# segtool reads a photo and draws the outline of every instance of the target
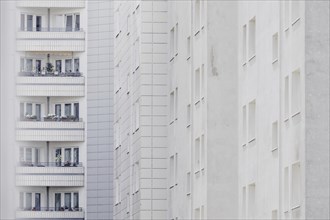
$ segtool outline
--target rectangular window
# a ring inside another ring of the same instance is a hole
[[[55,74],[58,74],[62,72],[62,60],[56,60],[55,65],[55,70],[57,73]]]
[[[32,210],[32,193],[26,193],[25,196],[25,209],[28,210]]]
[[[65,62],[65,72],[67,73],[71,73],[72,71],[72,59],[66,59]]]
[[[189,171],[187,174],[187,186],[186,184],[187,188],[187,195],[190,195],[191,191],[191,174]]]
[[[73,196],[73,207],[75,210],[79,210],[79,193],[74,193]]]
[[[273,63],[277,61],[278,59],[279,49],[278,34],[279,33],[275,33],[272,38],[272,49]]]
[[[301,83],[300,74],[300,70],[297,70],[292,73],[292,79],[291,84],[292,82],[291,99],[291,113],[294,115],[300,112],[301,110]]]
[[[79,148],[74,148],[74,159],[73,157],[74,161],[73,161],[77,167],[78,163],[79,165]]]
[[[19,195],[19,208],[22,209],[24,208],[24,192],[20,192]]]
[[[64,155],[65,165],[71,165],[69,164],[71,161],[71,148],[66,148],[64,152]]]
[[[20,58],[20,72],[24,72],[25,68],[23,67],[25,67],[24,60],[25,62],[24,58]]]
[[[55,193],[55,211],[60,211],[61,205],[61,193]]]
[[[247,117],[246,112],[247,114],[246,105],[243,106],[242,115],[242,139],[243,145],[246,144],[247,130]]]
[[[301,174],[300,163],[296,163],[292,165],[292,179],[291,184],[292,182],[291,191],[292,189],[291,196],[291,208],[295,208],[300,206],[301,204]]]
[[[21,20],[21,26],[20,24],[21,30],[21,31],[25,31],[25,14],[21,14],[21,18],[20,22]]]
[[[194,22],[195,20],[195,36],[200,30],[200,0],[195,0],[195,9],[194,14],[195,14],[194,18],[195,16]]]
[[[74,59],[74,70],[77,74],[79,71],[80,67],[79,58],[75,58],[77,59]]]
[[[81,15],[77,14],[75,16],[75,31],[80,31],[80,16]]]
[[[288,211],[289,209],[289,168],[287,167],[285,167],[284,174],[284,190],[283,194],[285,195],[283,195],[284,201],[284,211]]]
[[[42,29],[42,16],[36,16],[36,31],[41,31]]]
[[[26,59],[26,71],[28,72],[32,72],[33,68],[33,60],[31,59]]]
[[[70,209],[71,207],[71,193],[65,193],[64,196],[64,204],[65,208],[64,206],[65,209]]]
[[[34,207],[36,211],[40,211],[41,209],[41,194],[39,193],[35,193],[35,203]]]
[[[250,184],[248,187],[248,214],[249,218],[250,218],[254,219],[256,212],[255,214],[256,208],[256,197],[255,192],[256,194],[255,184]]]
[[[71,32],[73,29],[73,16],[71,15],[66,15],[66,21],[65,19],[66,23],[66,30],[67,32]]]
[[[249,107],[248,116],[249,114],[248,121],[248,134],[249,142],[250,142],[256,138],[256,102],[255,100],[249,103]]]
[[[198,102],[200,99],[201,93],[200,95],[201,91],[199,90],[201,90],[200,85],[200,77],[201,79],[200,74],[201,76],[200,72],[200,68],[198,68],[195,72],[195,102]]]
[[[205,167],[206,157],[205,150],[206,152],[205,145],[205,137],[203,134],[201,137],[201,169],[204,169]]]
[[[27,15],[27,31],[33,31],[33,15]]]
[[[256,54],[256,21],[255,17],[253,18],[249,21],[249,59],[253,58]]]
[[[65,115],[67,116],[71,116],[72,115],[71,112],[71,103],[67,104],[65,104]]]
[[[32,163],[32,148],[26,148],[25,151],[25,161],[28,162]]]
[[[188,60],[191,56],[191,37],[189,37],[191,36],[187,37],[187,58]]]
[[[74,103],[74,115],[77,121],[78,119],[79,121],[79,103]]]
[[[284,85],[285,83],[284,88],[284,116],[285,120],[287,120],[289,116],[289,76],[286,76],[284,82],[285,80]]]
[[[26,106],[26,110],[25,115],[30,115],[31,117],[32,113],[32,103],[27,103]]]
[[[278,129],[278,121],[276,121],[272,123],[272,150],[278,149],[278,144],[279,140],[278,142],[279,137],[278,132],[279,134]]]
[[[175,112],[174,108],[175,96],[174,92],[175,91],[171,92],[170,97],[170,122],[171,124],[174,120],[174,110]]]
[[[55,115],[59,117],[60,115],[61,117],[61,104],[55,104]]]
[[[174,43],[175,39],[175,28],[173,27],[170,31],[170,61],[172,61],[174,57],[175,53],[174,55],[175,51],[175,44],[174,46],[175,42]]]
[[[247,25],[245,25],[243,26],[242,37],[242,63],[244,64],[246,63],[246,59],[247,43]]]
[[[300,0],[294,0],[292,1],[291,2],[291,20],[293,26],[300,18]]]
[[[175,164],[173,163],[175,163],[174,159],[174,155],[170,157],[170,188],[174,186],[175,182],[174,184],[174,174],[175,176],[174,172],[175,166],[174,168]]]
[[[201,143],[200,138],[196,138],[198,139],[195,139],[195,170],[196,172],[200,170],[200,141]]]
[[[187,127],[191,125],[191,105],[189,105],[191,104],[187,105]]]

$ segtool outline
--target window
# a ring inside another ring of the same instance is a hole
[[[78,73],[80,68],[79,65],[80,67],[79,58],[75,58],[77,59],[74,59],[74,71]]]
[[[272,38],[272,55],[273,63],[277,61],[278,61],[279,49],[278,34],[279,33],[275,33]]]
[[[25,196],[25,209],[28,210],[32,210],[32,193],[26,193]]]
[[[301,201],[301,173],[300,164],[299,162],[292,165],[292,179],[291,184],[292,182],[291,191],[292,189],[291,196],[291,208],[295,208],[299,206],[300,206]]]
[[[55,65],[55,70],[57,73],[61,73],[62,71],[62,60],[56,60]]]
[[[65,208],[64,206],[65,209],[70,209],[71,207],[71,193],[65,193],[64,196],[64,204]]]
[[[75,16],[75,31],[79,31],[80,29],[80,16],[81,15],[77,14]]]
[[[175,166],[174,156],[173,154],[170,158],[170,188],[171,188],[175,185],[174,178],[175,172],[174,174]]]
[[[249,59],[252,59],[256,54],[256,21],[255,17],[253,18],[249,21]]]
[[[200,141],[201,143],[200,138],[196,138],[198,139],[195,139],[195,172],[198,172],[200,169]]]
[[[278,129],[278,121],[276,121],[272,123],[272,150],[274,150],[278,149],[278,140],[279,139],[278,132],[279,134]]]
[[[202,135],[201,138],[201,169],[204,169],[205,167],[206,158],[205,149],[205,135]]]
[[[21,27],[20,25],[21,29],[19,30],[24,31],[25,31],[25,14],[21,14],[21,21],[20,19],[21,23]]]
[[[286,76],[284,81],[285,85],[284,90],[284,116],[285,120],[287,120],[289,116],[289,76]]]
[[[291,111],[293,115],[295,115],[301,111],[301,83],[300,74],[300,70],[297,70],[292,73],[292,82],[291,80],[292,85],[291,96],[292,94],[291,101]]]
[[[241,212],[242,219],[246,219],[246,187],[244,186],[242,190],[242,212],[241,210],[242,214]]]
[[[27,31],[33,31],[33,15],[27,15]]]
[[[67,116],[71,116],[72,115],[71,112],[71,103],[69,104],[65,104],[65,115]]]
[[[200,29],[200,0],[195,0],[195,9],[194,14],[195,14],[194,18],[195,16],[194,22],[195,20],[195,35],[197,35],[199,33]]]
[[[175,39],[175,28],[173,27],[170,31],[170,60],[171,62],[174,58],[175,52],[175,41],[174,43]]]
[[[19,208],[22,209],[24,208],[24,192],[20,192],[19,195]]]
[[[77,210],[78,208],[79,210],[79,193],[74,193],[73,196],[73,208]]]
[[[26,148],[25,151],[25,161],[28,162],[32,163],[32,148]]]
[[[55,115],[57,116],[61,116],[61,104],[55,104]]]
[[[175,108],[174,110],[175,106],[174,108],[175,96],[174,92],[175,91],[171,92],[170,97],[170,123],[173,123],[174,119],[174,114]]]
[[[243,26],[242,37],[242,63],[245,64],[246,62],[246,57],[247,41],[247,26],[245,25]]]
[[[188,128],[191,124],[191,106],[189,103],[187,106],[187,126]]]
[[[284,174],[284,190],[283,194],[285,195],[283,195],[284,201],[284,211],[288,211],[289,209],[289,168],[287,167],[285,167]]]
[[[187,189],[187,193],[186,191],[187,195],[190,195],[191,191],[191,174],[189,171],[187,174],[187,185],[186,183]]]
[[[179,41],[179,34],[178,36],[179,31],[178,27],[179,29],[179,27],[177,22],[175,29],[175,33],[174,48],[175,56],[179,55],[178,54],[178,50],[179,44],[178,39]]]
[[[36,31],[41,31],[42,29],[42,16],[36,16]]]
[[[300,1],[298,0],[295,0],[291,1],[291,22],[293,26],[300,18]]]
[[[247,111],[246,109],[246,105],[243,106],[242,115],[242,141],[244,146],[246,144],[247,130],[247,120],[246,115]]]
[[[73,15],[66,15],[66,21],[65,19],[66,25],[66,30],[67,32],[71,32],[73,29]]]
[[[33,60],[31,59],[26,59],[26,71],[28,72],[32,72],[33,68]]]
[[[201,94],[200,93],[200,68],[198,68],[195,72],[195,102],[198,102],[200,99]]]
[[[191,37],[189,37],[191,36],[187,37],[187,58],[188,60],[191,56]]]
[[[72,59],[66,59],[65,62],[65,72],[67,73],[71,73],[72,71]]]
[[[248,116],[249,114],[248,123],[248,134],[249,142],[255,140],[256,136],[256,102],[255,100],[249,103],[249,107]]]
[[[61,205],[61,193],[55,193],[55,211],[60,211]]]
[[[249,218],[254,218],[256,213],[255,214],[256,208],[256,200],[255,202],[256,197],[255,192],[256,194],[256,189],[254,188],[256,188],[255,184],[250,184],[248,187],[248,214]]]
[[[26,111],[25,115],[32,115],[32,103],[27,103],[26,106]]]
[[[74,159],[73,157],[74,161],[73,161],[77,166],[79,163],[79,148],[74,148]]]

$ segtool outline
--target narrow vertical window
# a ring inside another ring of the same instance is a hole
[[[245,25],[243,26],[242,37],[242,63],[245,64],[246,62],[246,57],[247,53],[246,55],[247,47],[247,26]]]
[[[255,214],[256,210],[256,197],[255,192],[256,194],[256,188],[255,184],[250,184],[248,187],[248,214],[249,218],[254,218],[256,213]]]
[[[292,73],[292,77],[291,84],[292,82],[291,90],[291,111],[293,115],[295,115],[301,111],[301,85],[300,72],[301,71],[297,70]]]
[[[198,139],[195,139],[195,170],[197,173],[200,169],[200,141],[201,143],[200,138],[196,138]]]
[[[25,31],[25,14],[21,14],[21,31]]]
[[[201,75],[200,72],[200,68],[198,68],[195,72],[195,102],[198,102],[200,99],[200,75]]]
[[[296,163],[292,165],[292,179],[291,184],[292,182],[291,190],[292,188],[291,197],[291,208],[295,208],[300,206],[301,201],[301,174],[300,163]]]
[[[252,59],[256,54],[256,21],[255,17],[249,21],[249,59]]]
[[[272,150],[278,149],[278,138],[279,140],[278,132],[279,134],[278,129],[278,121],[276,121],[272,123]]]
[[[175,96],[174,91],[170,93],[170,123],[173,123],[174,119],[174,115],[175,109],[174,105],[175,101]]]
[[[284,82],[285,86],[284,84],[284,116],[285,120],[287,120],[289,116],[289,76],[286,76]]]
[[[275,33],[272,38],[272,54],[273,58],[272,56],[273,63],[277,61],[278,61],[279,49],[278,33]]]
[[[249,142],[253,141],[256,137],[256,102],[255,100],[249,103],[249,107],[248,116],[249,114],[248,123],[248,134]]]
[[[195,8],[194,15],[195,13],[194,19],[195,17],[194,21],[195,19],[195,35],[199,33],[200,29],[200,0],[195,0]]]
[[[242,141],[244,146],[246,144],[247,130],[247,117],[246,113],[247,115],[246,105],[243,106],[242,115]]]

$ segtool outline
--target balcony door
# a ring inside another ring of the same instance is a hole
[[[37,73],[41,72],[41,60],[36,60],[36,72],[39,72]]]
[[[27,31],[33,31],[33,15],[27,15]]]
[[[40,211],[41,209],[41,194],[39,193],[35,193],[35,209],[36,211]]]
[[[79,194],[78,193],[74,193],[73,196],[74,196],[73,199],[73,206],[75,207],[72,207],[76,210],[74,211],[78,211],[79,207]]]
[[[66,166],[70,166],[71,164],[71,148],[66,148],[64,154],[65,164]]]
[[[66,15],[66,31],[69,32],[73,30],[73,16],[71,15]]]
[[[75,58],[77,59],[74,59],[74,70],[75,72],[79,72],[79,58]]]
[[[69,104],[65,104],[65,115],[67,116],[71,116],[71,103]]]
[[[80,29],[80,15],[78,14],[76,15],[75,16],[75,31],[79,31]]]
[[[62,155],[61,148],[59,148],[55,150],[55,158],[56,166],[61,166],[62,159]]]
[[[41,104],[36,104],[36,115],[37,121],[40,121],[41,119]]]
[[[74,103],[74,113],[76,120],[79,120],[79,103]]]
[[[74,161],[73,161],[77,166],[79,163],[79,148],[74,148],[74,153],[73,157]]]
[[[32,210],[32,193],[26,193],[25,198],[25,209],[28,210]]]
[[[32,72],[33,64],[33,60],[31,59],[26,59],[26,71],[28,72]]]
[[[60,211],[61,205],[61,193],[55,193],[55,211]]]
[[[42,31],[42,16],[36,16],[36,31]]]
[[[59,117],[61,116],[61,104],[55,104],[55,115]]]
[[[71,73],[72,71],[72,59],[66,59],[65,62],[65,72],[67,73]]]
[[[65,209],[71,209],[71,193],[65,193],[64,195]]]
[[[21,14],[21,31],[25,31],[25,14]]]
[[[62,71],[62,61],[60,60],[56,60],[56,70],[55,68],[56,72],[61,73]]]

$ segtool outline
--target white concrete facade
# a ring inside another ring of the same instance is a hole
[[[115,55],[114,64],[115,68],[114,83],[114,133],[115,137],[114,148],[114,219],[167,219],[167,192],[166,188],[167,176],[167,79],[167,1],[116,1],[114,8],[114,37]]]

